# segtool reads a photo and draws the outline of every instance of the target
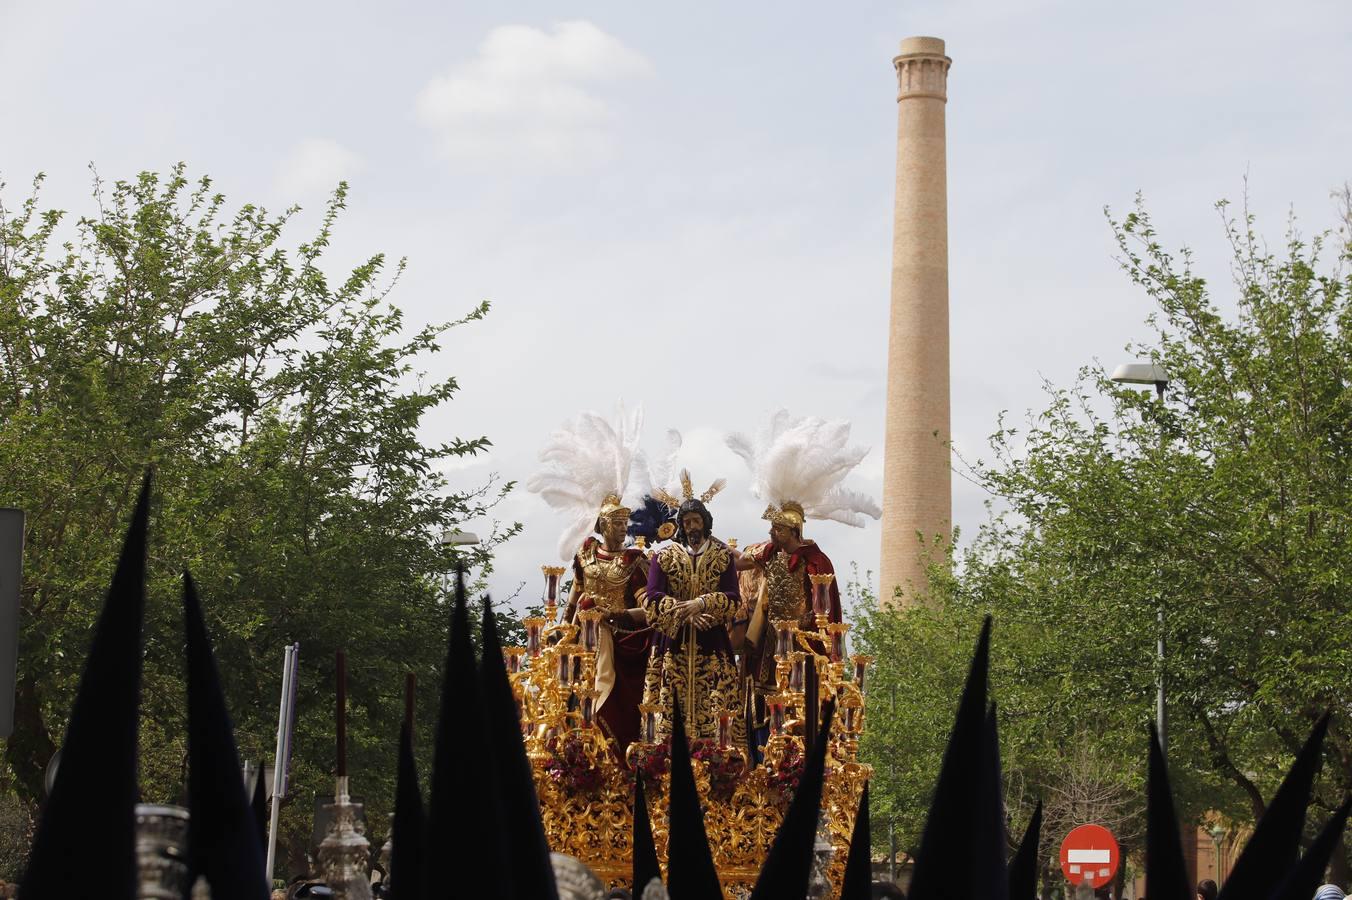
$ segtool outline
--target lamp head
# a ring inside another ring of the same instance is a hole
[[[1117,366],[1111,376],[1111,380],[1118,383],[1159,385],[1166,384],[1170,379],[1169,373],[1161,366],[1153,363],[1130,363]]]
[[[446,530],[440,535],[439,542],[442,546],[462,546],[475,545],[481,542],[476,534],[469,532]]]

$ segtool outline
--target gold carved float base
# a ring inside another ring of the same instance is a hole
[[[600,784],[587,790],[559,770],[558,760],[563,754],[556,741],[554,751],[532,761],[550,850],[579,858],[612,887],[629,887],[632,875],[633,776],[612,758],[598,729],[579,729],[570,735],[575,759],[580,745],[596,766],[592,776]],[[764,762],[734,779],[718,773],[719,765],[695,758],[693,765],[704,812],[705,827],[717,872],[729,899],[748,895],[765,861],[788,804],[795,765],[802,757],[800,738],[785,735],[772,738]],[[860,795],[872,768],[855,760],[853,742],[834,741],[822,798],[823,823],[833,850],[827,873],[832,897],[838,897]],[[665,874],[667,841],[667,797],[669,774],[644,779],[655,846]]]

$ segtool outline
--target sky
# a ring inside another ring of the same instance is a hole
[[[1191,246],[1223,299],[1229,264],[1215,201],[1248,202],[1268,240],[1279,243],[1292,210],[1307,235],[1335,224],[1330,192],[1352,178],[1352,124],[1345,87],[1352,82],[1352,3],[984,2],[500,3],[0,0],[0,50],[10,85],[0,123],[0,177],[12,202],[41,170],[47,205],[88,211],[91,162],[106,180],[185,162],[238,203],[301,207],[298,241],[340,178],[352,187],[329,258],[335,273],[378,250],[410,262],[391,299],[414,325],[457,318],[485,298],[494,304],[488,320],[455,330],[424,366],[429,378],[456,376],[463,392],[426,421],[427,440],[488,435],[493,452],[449,472],[455,486],[471,488],[492,477],[525,482],[550,431],[583,409],[611,413],[619,399],[645,407],[645,444],[656,453],[668,428],[680,430],[697,487],[723,476],[730,485],[712,504],[716,534],[749,542],[765,532],[743,465],[721,442],[727,431],[754,432],[775,409],[851,421],[856,443],[882,447],[896,131],[896,83],[891,61],[903,36],[943,37],[949,54],[948,152],[953,444],[966,459],[990,459],[986,441],[1004,410],[1016,421],[1045,406],[1044,383],[1070,385],[1082,365],[1128,362],[1127,344],[1148,338],[1149,301],[1119,269],[1104,206],[1121,216],[1142,192],[1166,245]],[[497,519],[526,527],[499,552],[491,590],[534,600],[566,519],[520,487],[494,510]],[[811,522],[808,529],[841,569],[877,570],[880,529]],[[986,495],[955,475],[954,522],[970,535],[987,519]],[[846,484],[881,499],[882,452],[875,448]],[[487,534],[493,521],[466,522],[466,529]]]

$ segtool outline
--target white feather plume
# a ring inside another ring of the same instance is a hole
[[[870,450],[865,446],[849,446],[850,424],[843,420],[829,421],[814,417],[795,417],[780,408],[753,439],[741,434],[730,434],[725,439],[725,444],[747,463],[752,475],[752,492],[757,498],[776,505],[792,500],[801,503],[807,518],[832,520],[862,528],[866,516],[878,519],[882,510],[872,498],[844,487],[842,482],[862,461]]]
[[[643,419],[642,406],[627,414],[621,400],[613,422],[594,412],[584,412],[552,433],[538,456],[545,466],[526,480],[527,490],[539,494],[548,505],[567,514],[571,521],[560,537],[559,552],[563,559],[570,560],[593,529],[598,512],[606,496],[613,493],[630,503],[638,484],[631,484],[631,478],[644,464],[638,447]]]
[[[643,496],[653,496],[655,491],[675,492],[676,497],[680,495],[679,484],[675,481],[677,469],[676,461],[683,444],[681,432],[670,428],[666,433],[666,444],[662,455],[654,464],[642,450],[636,455],[631,482],[635,495],[635,503],[641,503]]]

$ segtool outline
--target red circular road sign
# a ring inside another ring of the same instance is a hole
[[[1083,883],[1096,888],[1108,883],[1115,875],[1120,861],[1119,848],[1111,833],[1104,827],[1092,824],[1075,827],[1063,841],[1060,851],[1060,863],[1063,874],[1071,884],[1078,885]]]

